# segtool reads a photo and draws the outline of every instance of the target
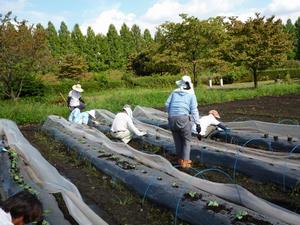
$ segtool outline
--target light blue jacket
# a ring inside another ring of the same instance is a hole
[[[69,116],[68,120],[71,122],[79,124],[86,124],[87,126],[89,118],[89,114],[86,112],[82,112],[82,114],[78,108],[75,108],[71,113]]]
[[[198,106],[196,97],[194,93],[183,90],[177,89],[171,93],[167,100],[165,104],[166,110],[168,113],[169,117],[176,116],[191,115],[195,123],[199,123],[199,114],[197,106]]]

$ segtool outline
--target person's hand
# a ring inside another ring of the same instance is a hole
[[[145,136],[147,133],[148,132],[142,131],[141,130],[140,136]]]
[[[200,124],[196,124],[196,130],[198,134],[201,132],[201,128]]]

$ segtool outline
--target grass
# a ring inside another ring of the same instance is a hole
[[[130,104],[133,106],[140,105],[158,108],[163,108],[168,95],[172,92],[172,88],[158,88],[154,89],[146,88],[124,88],[120,89],[111,89],[98,92],[94,91],[90,92],[87,91],[82,94],[87,106],[86,110],[97,108],[104,108],[114,112],[116,112],[120,110],[124,104]],[[39,98],[27,98],[16,100],[18,101],[4,100],[0,101],[0,105],[1,109],[0,113],[0,117],[10,119],[14,121],[18,124],[39,123],[43,122],[47,117],[49,115],[57,115],[67,118],[69,111],[59,93]],[[199,105],[203,105],[245,99],[249,99],[261,96],[278,96],[288,94],[300,94],[300,83],[287,84],[283,83],[261,85],[256,89],[247,87],[245,88],[237,87],[239,88],[209,89],[205,86],[198,87],[195,91]],[[68,93],[64,93],[65,97]]]

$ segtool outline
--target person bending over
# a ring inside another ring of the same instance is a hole
[[[128,105],[123,106],[123,111],[118,113],[115,117],[112,124],[111,129],[111,135],[115,138],[122,140],[124,143],[128,143],[132,138],[134,134],[138,136],[142,136],[146,135],[146,132],[138,130],[134,124],[133,124],[131,107]]]
[[[219,113],[215,110],[210,110],[208,115],[200,117],[200,124],[201,128],[200,137],[198,136],[199,139],[201,139],[201,137],[208,137],[211,133],[217,129],[220,129],[225,131],[229,131],[230,129],[225,126],[224,124],[219,121],[220,117]],[[194,125],[193,129],[193,133],[195,133],[196,128]]]
[[[168,115],[168,120],[170,129],[172,133],[175,144],[176,152],[178,159],[179,165],[183,168],[190,168],[192,162],[190,159],[190,147],[192,128],[192,121],[196,123],[196,127],[198,134],[201,129],[199,121],[199,116],[197,100],[193,89],[193,85],[189,76],[185,75],[179,81],[175,81],[178,88],[173,91],[169,96],[165,104]]]
[[[28,224],[34,222],[40,222],[43,218],[43,208],[41,203],[36,196],[27,191],[22,191],[10,197],[2,203],[0,205],[0,225],[23,225]]]

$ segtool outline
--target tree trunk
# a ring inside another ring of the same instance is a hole
[[[193,78],[194,82],[192,83],[194,83],[194,87],[197,87],[197,83],[198,83],[196,75],[196,64],[193,60]]]
[[[257,69],[255,68],[254,67],[253,72],[254,86],[254,88],[257,88],[258,84],[257,86]]]

